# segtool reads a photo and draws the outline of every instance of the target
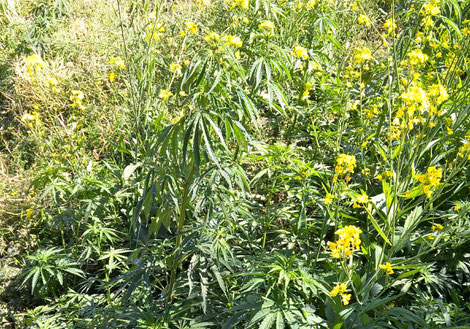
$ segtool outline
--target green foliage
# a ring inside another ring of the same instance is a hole
[[[6,52],[0,56],[1,66],[8,68],[0,84],[9,88],[0,101],[7,114],[9,142],[3,142],[9,168],[22,168],[30,173],[34,200],[20,220],[36,221],[37,249],[25,254],[18,293],[33,298],[24,312],[16,316],[19,326],[38,328],[415,328],[466,327],[470,321],[470,261],[469,180],[470,140],[469,65],[470,5],[465,1],[433,1],[380,2],[251,0],[215,1],[117,1],[110,7],[107,1],[26,1],[22,6],[0,1],[0,29]]]
[[[70,277],[74,276],[83,278],[85,273],[79,268],[80,264],[72,260],[59,248],[51,248],[49,249],[43,249],[32,255],[27,258],[28,262],[20,276],[23,287],[30,284],[32,294],[36,293],[43,298],[56,295],[70,284]]]

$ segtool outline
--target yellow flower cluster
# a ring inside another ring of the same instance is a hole
[[[332,202],[335,198],[335,196],[334,195],[330,193],[326,193],[325,200],[324,198],[324,203],[327,205],[331,204]]]
[[[339,236],[337,242],[329,242],[329,247],[331,250],[333,258],[351,257],[353,252],[359,249],[361,242],[360,235],[362,232],[362,230],[354,225],[350,225],[336,231],[335,234]]]
[[[120,57],[111,57],[109,61],[109,64],[113,65],[122,70],[125,69],[126,66],[124,60]],[[112,82],[114,81],[116,77],[116,73],[115,72],[111,72],[109,75],[109,81]]]
[[[335,173],[340,175],[353,173],[357,164],[356,159],[354,155],[340,154],[336,161]]]
[[[175,63],[171,63],[170,66],[170,72],[175,72],[177,75],[181,75],[182,73],[182,66],[179,64]]]
[[[151,25],[146,28],[147,32],[146,39],[145,37],[146,42],[148,42],[152,39],[153,41],[157,41],[163,36],[163,32],[165,32],[165,29],[162,24],[158,23],[154,25],[153,24]]]
[[[73,107],[71,108],[77,108],[84,111],[85,107],[82,102],[85,96],[84,96],[83,92],[76,90],[72,90],[72,95],[70,96],[70,100],[73,102],[71,106]]]
[[[26,210],[26,218],[28,219],[32,218],[32,217],[35,212],[35,210],[31,208],[30,208]]]
[[[440,183],[441,178],[442,180],[442,169],[434,166],[430,166],[425,174],[420,174],[416,175],[416,180],[418,180],[423,186],[424,193],[425,193],[428,198],[431,197],[435,187],[437,187]]]
[[[159,97],[160,98],[163,100],[165,100],[174,95],[173,94],[171,91],[165,90],[161,89],[163,90],[160,90]]]
[[[417,48],[419,49],[415,49],[408,53],[409,61],[410,64],[414,66],[417,65],[423,64],[428,60],[428,56],[421,51],[421,49]]]
[[[317,4],[318,4],[319,0],[310,0],[306,2],[299,1],[297,5],[297,9],[300,9],[305,8],[309,10],[310,10],[314,9]]]
[[[109,64],[115,65],[121,69],[121,70],[125,69],[126,66],[124,60],[120,57],[111,57],[109,61]]]
[[[347,286],[345,283],[340,283],[342,284],[337,285],[332,289],[330,293],[330,297],[336,297],[338,294],[341,295],[341,300],[344,305],[348,305],[350,301],[351,297],[351,294],[346,294]]]
[[[364,192],[363,193],[356,196],[355,201],[353,205],[353,208],[358,208],[362,206],[360,205],[367,205],[369,201],[368,195]]]
[[[31,129],[34,125],[39,125],[40,123],[39,113],[36,111],[35,111],[31,113],[25,112],[21,118],[21,121],[25,122]]]
[[[356,49],[354,56],[354,60],[356,64],[360,64],[359,65],[372,59],[372,55],[371,50],[367,47],[362,47],[364,48],[360,48]]]
[[[241,7],[243,9],[247,9],[249,6],[249,0],[224,0],[224,3],[230,6],[229,9],[232,10],[237,7]]]
[[[220,40],[220,35],[218,33],[214,32],[211,32],[205,36],[205,41],[209,43],[209,42],[213,41],[217,41],[216,42]]]
[[[37,73],[44,65],[44,63],[40,56],[34,54],[26,58],[26,73],[31,76],[32,75],[35,73]]]
[[[40,56],[34,54],[30,56],[25,59],[26,67],[26,74],[28,77],[29,82],[34,80],[34,76],[44,65],[44,63]]]
[[[394,19],[390,18],[388,19],[387,19],[383,25],[383,29],[385,29],[389,34],[393,32],[396,28],[396,24]]]
[[[423,89],[419,80],[419,74],[415,72],[414,77],[419,82],[413,82],[399,97],[404,101],[405,105],[398,108],[396,115],[392,122],[392,130],[389,134],[392,139],[398,139],[403,129],[413,130],[414,126],[426,122],[422,114],[427,111],[430,118],[435,115],[440,116],[442,112],[436,108],[450,98],[449,97],[446,87],[439,83],[429,86],[428,93]],[[434,121],[430,120],[428,123],[429,129],[435,127]],[[402,82],[406,87],[408,83],[405,78]],[[447,127],[448,133],[451,134],[453,133],[451,128]],[[405,114],[407,115],[405,119],[403,118]]]
[[[440,224],[439,223],[437,224],[432,226],[432,231],[441,230],[443,230],[444,227]]]
[[[379,265],[380,269],[381,269],[387,272],[387,275],[390,275],[394,273],[394,271],[393,270],[390,262],[387,262],[384,264]]]
[[[291,53],[291,55],[297,58],[299,58],[303,60],[307,60],[309,56],[308,54],[308,50],[305,48],[301,46],[296,46]]]
[[[52,92],[57,93],[61,92],[60,91],[60,89],[56,86],[58,86],[58,82],[57,79],[53,78],[49,78],[47,81],[47,83]]]
[[[266,20],[260,23],[258,27],[260,28],[258,29],[269,31],[267,32],[272,32],[274,30],[275,26],[275,25],[272,21]]]
[[[468,157],[467,158],[469,161],[470,159],[470,143],[468,142],[466,142],[460,147],[459,148],[458,156],[462,158]]]
[[[362,15],[359,15],[358,19],[358,23],[367,27],[370,27],[371,26],[371,22],[369,18],[365,15],[361,14]]]
[[[438,16],[441,12],[439,6],[440,0],[432,0],[424,4],[420,11],[421,15],[423,15],[423,23],[426,27],[430,27],[434,25],[433,17]]]
[[[405,92],[400,95],[400,97],[405,103],[407,107],[407,112],[411,117],[417,109],[421,113],[430,108],[430,102],[426,93],[422,88],[416,85],[411,85]],[[397,116],[400,117],[400,115]]]
[[[185,23],[185,25],[186,29],[190,31],[192,33],[196,33],[198,29],[197,25],[195,23],[191,22],[189,22]]]
[[[309,102],[310,91],[313,87],[312,83],[308,82],[305,84],[305,88],[303,93],[302,94],[302,100]]]
[[[233,36],[229,35],[224,38],[229,46],[234,46],[237,48],[241,48],[243,44],[242,40],[237,36]]]
[[[440,105],[444,102],[450,98],[446,89],[443,85],[439,83],[440,84],[436,84],[429,87],[429,93],[428,91],[429,96],[435,98],[435,101],[436,105]]]
[[[393,172],[392,172],[388,170],[383,172],[382,173],[377,175],[376,178],[380,181],[384,180],[385,178],[385,180],[390,177],[393,177]]]

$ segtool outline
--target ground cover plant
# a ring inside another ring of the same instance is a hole
[[[0,328],[468,328],[470,324],[470,1],[451,0],[411,0],[407,1],[271,0],[0,0],[0,104],[1,108],[0,185]]]

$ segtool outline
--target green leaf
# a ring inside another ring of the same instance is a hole
[[[378,224],[373,216],[369,214],[369,216],[368,216],[372,223],[374,227],[380,235],[385,241],[386,242],[391,246],[392,245],[387,237],[383,231]]]
[[[122,176],[123,181],[126,183],[127,183],[130,177],[131,177],[135,170],[141,166],[141,163],[135,163],[137,164],[132,164],[127,166],[124,170]]]
[[[274,323],[274,322],[276,319],[276,313],[271,313],[267,315],[261,323],[259,327],[259,329],[270,329]]]
[[[276,329],[284,329],[285,327],[284,317],[283,316],[281,312],[277,312],[276,319]]]

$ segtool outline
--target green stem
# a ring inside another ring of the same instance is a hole
[[[186,214],[186,204],[187,206],[189,192],[193,177],[196,171],[196,166],[194,160],[183,188],[183,194],[182,201],[180,207],[180,214],[177,220],[176,242],[173,254],[175,256],[177,251],[182,243],[182,232],[184,225]],[[172,265],[170,280],[167,291],[166,302],[167,303],[171,301],[173,293],[176,277],[176,273],[179,266],[180,261],[177,259],[175,259]]]

